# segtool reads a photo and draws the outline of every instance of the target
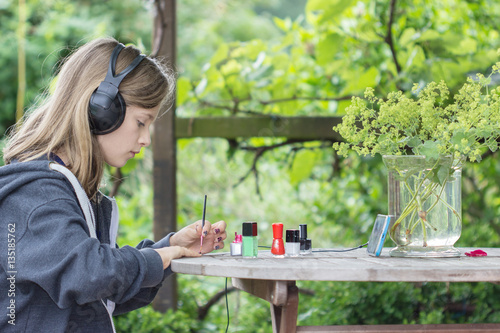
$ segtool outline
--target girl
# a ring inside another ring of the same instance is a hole
[[[117,226],[116,202],[99,192],[105,162],[114,167],[121,167],[143,148],[150,145],[150,127],[173,94],[174,79],[158,61],[143,55],[133,46],[125,47],[113,39],[98,39],[81,47],[62,64],[54,91],[42,105],[33,110],[8,139],[3,158],[6,165],[0,168],[0,259],[0,308],[7,313],[0,313],[0,332],[114,332],[111,314],[119,314],[144,306],[152,301],[164,278],[171,273],[169,266],[172,259],[188,256],[194,257],[224,247],[226,223],[222,221],[212,224],[206,221],[203,231],[201,220],[156,242],[144,240],[135,248],[127,246],[119,248],[115,245]],[[203,247],[200,252],[200,237],[204,235]]]

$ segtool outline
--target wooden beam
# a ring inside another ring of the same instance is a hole
[[[175,126],[175,102],[171,109],[154,123],[154,134],[152,139],[153,151],[153,170],[154,212],[153,231],[155,240],[159,240],[170,232],[176,231],[177,227],[176,219],[177,211],[176,180],[176,149]],[[154,21],[153,54],[164,58],[175,68],[176,58],[176,0],[155,0],[157,8]],[[175,275],[171,275],[163,283],[153,303],[153,307],[158,311],[164,312],[169,309],[177,309],[177,283]]]
[[[246,292],[260,298],[265,300],[270,303],[274,305],[281,306],[286,305],[288,296],[288,289],[292,282],[293,281],[271,280],[256,280],[248,279],[232,278],[232,285],[236,288]]]
[[[206,137],[218,137],[232,139],[246,137],[286,137],[290,139],[317,140],[325,140],[342,141],[342,137],[331,128],[342,121],[342,117],[319,117],[315,116],[305,117],[288,117],[260,116],[258,117],[216,117],[176,118],[176,138],[183,138]]]
[[[496,333],[500,332],[500,324],[432,324],[420,325],[416,324],[414,325],[361,325],[317,326],[298,326],[296,330],[297,333],[374,333],[398,333],[402,332],[415,333]]]

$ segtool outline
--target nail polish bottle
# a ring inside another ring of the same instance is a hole
[[[273,240],[271,248],[271,252],[275,258],[284,258],[285,254],[285,248],[283,238],[283,224],[281,223],[274,223],[272,224],[273,232]]]
[[[231,256],[241,256],[242,254],[242,235],[239,235],[236,231],[235,233],[235,239],[230,245],[230,250]]]
[[[253,256],[256,257],[258,256],[258,235],[257,222],[252,222],[252,234],[254,243],[253,246]]]
[[[299,225],[300,237],[300,253],[301,255],[310,254],[312,253],[312,244],[311,239],[307,239],[307,224],[301,224]]]
[[[252,222],[244,222],[242,225],[242,256],[245,257],[254,257],[254,242],[253,231]]]
[[[285,252],[287,257],[295,257],[299,256],[300,250],[300,243],[299,230],[297,229],[288,229],[290,230],[286,230],[286,237]]]

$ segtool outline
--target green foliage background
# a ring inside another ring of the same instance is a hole
[[[342,115],[352,96],[361,94],[367,86],[374,87],[376,95],[383,96],[396,88],[410,95],[411,85],[444,79],[454,93],[471,73],[487,71],[498,59],[500,4],[493,0],[458,1],[398,0],[392,10],[388,1],[260,0],[237,2],[221,0],[178,0],[178,116],[267,114],[276,115]],[[280,221],[288,228],[307,222],[314,247],[350,247],[366,242],[375,215],[386,210],[386,173],[379,157],[365,158],[352,154],[344,158],[337,157],[327,143],[313,142],[290,145],[267,151],[257,165],[259,180],[249,177],[235,187],[254,159],[253,152],[237,148],[270,145],[283,142],[285,138],[253,138],[231,142],[221,139],[193,139],[178,141],[178,220],[179,228],[201,217],[203,193],[209,194],[208,220],[224,219],[228,224],[229,242],[244,220],[259,220],[260,243],[267,246],[271,241],[270,224]],[[299,287],[312,291],[312,295],[300,294],[299,325],[499,322],[499,286],[487,283],[415,284],[298,282]],[[150,52],[153,2],[137,0],[82,1],[56,0],[27,0],[27,106],[33,104],[56,72],[58,62],[75,47],[94,37],[110,34],[125,43],[132,42]],[[224,300],[219,301],[204,320],[197,320],[197,310],[215,293],[224,288],[225,279],[179,275],[179,309],[176,313],[158,314],[149,307],[116,318],[117,329],[121,332],[220,332],[227,325]],[[485,155],[481,164],[466,164],[463,178],[463,234],[456,246],[496,247],[500,245],[500,169],[497,153]],[[121,211],[120,244],[133,244],[152,235],[151,151],[123,168],[126,178],[118,198]],[[0,0],[0,34],[3,46],[0,52],[0,129],[2,133],[14,123],[17,82],[17,1]],[[228,295],[232,332],[270,332],[269,305],[243,293],[233,291]],[[493,84],[498,85],[499,77],[493,77]]]

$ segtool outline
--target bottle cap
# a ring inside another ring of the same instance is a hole
[[[307,239],[307,224],[301,224],[299,225],[300,235],[300,239]]]
[[[295,243],[299,242],[299,230],[297,229],[290,229],[286,230],[286,242],[290,242]]]
[[[252,222],[252,235],[254,236],[258,236],[257,222]]]
[[[243,222],[242,227],[242,236],[253,236],[253,231],[252,222]]]
[[[273,238],[277,239],[278,238],[283,238],[283,224],[281,223],[274,223],[272,224],[273,234]]]
[[[242,235],[238,234],[237,233],[236,231],[235,234],[235,241],[234,239],[233,243],[242,243]]]

